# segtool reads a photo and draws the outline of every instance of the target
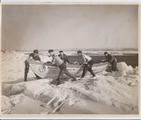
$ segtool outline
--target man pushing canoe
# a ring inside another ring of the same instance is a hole
[[[30,53],[28,57],[25,61],[25,66],[24,77],[24,81],[27,81],[27,77],[29,70],[29,64],[30,60],[38,61],[41,62],[41,60],[39,56],[39,52],[36,48],[34,51],[33,49],[33,53]],[[39,76],[35,74],[36,78],[39,79],[41,78]]]
[[[59,67],[60,70],[58,76],[56,80],[58,82],[55,84],[59,85],[60,83],[60,78],[63,73],[73,79],[72,80],[72,81],[76,81],[76,78],[72,75],[71,74],[67,69],[67,67],[64,61],[57,55],[55,55],[54,50],[50,49],[52,50],[48,50],[49,55],[52,57],[52,64],[53,64],[58,67]]]
[[[83,71],[81,77],[82,78],[84,78],[87,71],[89,71],[91,74],[94,80],[95,78],[96,80],[96,76],[92,69],[92,67],[94,63],[91,57],[83,53],[81,52],[83,51],[77,51],[78,56],[80,56],[81,57],[83,61],[82,65]]]

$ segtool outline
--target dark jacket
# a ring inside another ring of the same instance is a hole
[[[111,64],[116,61],[118,60],[113,56],[111,54],[107,54],[109,55],[105,57],[107,58],[103,61],[107,62],[111,63]]]
[[[65,62],[63,63],[70,63],[70,62],[67,55],[66,54],[60,55],[62,54],[57,55]]]

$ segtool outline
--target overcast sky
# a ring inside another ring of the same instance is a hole
[[[102,49],[109,48],[113,49],[132,48],[137,48],[138,44],[138,10],[137,6],[133,5],[128,6],[128,5],[117,6],[87,5],[30,5],[4,5],[2,9],[2,49],[8,49],[29,50],[37,48],[38,49],[50,49],[50,48],[54,49],[59,48],[59,49],[80,48],[89,48]]]

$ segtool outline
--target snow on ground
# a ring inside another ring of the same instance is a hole
[[[24,69],[24,65],[23,61],[26,59],[26,55],[20,52],[16,52],[8,52],[2,53],[2,83],[3,81],[2,90],[3,95],[2,102],[2,113],[24,113],[30,113],[35,114],[39,113],[44,114],[51,113],[55,113],[58,111],[54,109],[62,102],[62,109],[57,113],[75,113],[91,113],[106,113],[121,114],[128,113],[126,114],[134,113],[138,113],[138,68],[136,67],[135,69],[123,62],[118,64],[119,71],[117,72],[110,73],[103,75],[103,71],[107,65],[103,64],[94,65],[94,70],[97,74],[97,81],[90,78],[89,74],[87,74],[86,78],[75,82],[67,81],[63,84],[56,86],[49,83],[53,80],[51,79],[45,79],[37,80],[34,78],[27,82],[23,82]],[[33,74],[30,70],[29,77],[30,78],[35,76]],[[53,100],[52,104],[46,106],[46,104],[51,100]],[[41,107],[41,104],[45,104],[46,107]]]
[[[21,52],[10,51],[7,51],[3,53],[2,51],[2,80],[3,82],[14,81],[22,81],[24,76],[24,62],[28,56],[28,55]],[[51,59],[47,56],[41,56],[41,58],[43,62],[50,61]],[[34,75],[30,70],[28,76],[30,77],[34,77]]]

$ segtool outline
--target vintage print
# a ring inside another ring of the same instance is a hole
[[[84,114],[96,114],[137,115],[139,111],[139,90],[138,49],[138,5],[93,5],[85,4],[81,5],[77,4],[70,5],[47,4],[45,5],[2,5],[2,47],[1,51],[2,57],[2,108],[1,107],[2,114]]]

